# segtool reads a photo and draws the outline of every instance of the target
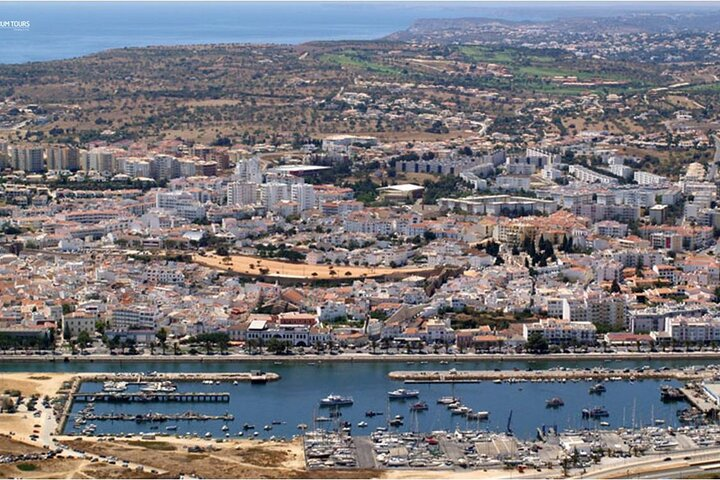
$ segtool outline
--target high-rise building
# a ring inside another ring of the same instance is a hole
[[[145,159],[135,158],[128,158],[124,160],[124,166],[123,170],[126,175],[137,178],[142,177],[147,178],[151,176],[151,170],[149,161]]]
[[[120,170],[116,156],[117,150],[108,148],[103,147],[99,148],[95,148],[83,153],[82,157],[81,166],[82,169],[88,171],[94,171],[104,173],[118,173]]]
[[[262,177],[259,158],[255,157],[245,158],[240,157],[239,152],[231,152],[230,156],[235,162],[235,176],[238,181],[257,183],[261,183]]]
[[[68,170],[75,171],[79,169],[79,151],[76,147],[65,145],[48,145],[45,150],[47,170],[52,171]]]
[[[290,189],[288,184],[277,182],[272,182],[263,184],[262,183],[260,192],[261,196],[261,202],[266,209],[271,210],[281,201],[286,200],[290,200]]]
[[[20,170],[31,173],[43,172],[45,168],[44,161],[44,149],[40,146],[10,146],[8,150],[9,162],[11,167],[16,170]]]
[[[227,187],[227,201],[228,205],[236,205],[241,206],[248,205],[252,205],[257,202],[258,188],[258,184],[247,182],[230,182]]]
[[[316,199],[314,187],[308,184],[293,184],[291,187],[291,200],[297,203],[300,211],[303,211],[315,208],[316,204]]]
[[[162,155],[155,155],[150,162],[150,176],[155,179],[160,180],[168,180],[180,177],[180,164],[177,158],[173,156],[160,154]]]

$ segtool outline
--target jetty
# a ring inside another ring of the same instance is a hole
[[[83,415],[82,418],[88,421],[106,420],[115,421],[134,421],[138,423],[151,422],[157,422],[176,421],[180,420],[187,421],[206,421],[213,420],[234,421],[234,415],[228,413],[221,415],[209,415],[192,412],[184,412],[186,413],[173,414],[159,413],[137,414],[114,413],[96,414],[91,413]]]
[[[230,402],[230,394],[226,392],[154,392],[150,393],[144,392],[88,392],[83,393],[74,393],[73,396],[74,401],[81,402]]]
[[[158,372],[146,373],[105,373],[81,374],[81,378],[83,382],[88,382],[123,381],[129,384],[134,384],[163,381],[180,382],[201,382],[208,381],[224,383],[229,382],[265,383],[280,380],[280,375],[276,373],[254,370],[249,372],[225,373],[162,373]]]
[[[389,379],[417,384],[426,383],[468,383],[484,381],[514,382],[533,381],[539,382],[548,381],[579,381],[583,380],[592,381],[621,380],[631,381],[645,379],[674,379],[682,381],[712,380],[717,372],[706,370],[682,369],[660,370],[645,369],[641,371],[637,370],[614,370],[597,368],[590,370],[579,369],[545,370],[524,371],[520,370],[469,370],[421,371],[394,371],[389,373]]]

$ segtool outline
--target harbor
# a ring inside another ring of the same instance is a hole
[[[160,432],[170,425],[172,435],[220,438],[246,437],[264,439],[289,438],[319,428],[358,436],[382,427],[397,433],[432,431],[479,430],[503,434],[509,427],[518,438],[534,438],[538,428],[559,431],[632,429],[662,425],[678,428],[684,425],[706,423],[714,417],[696,406],[700,403],[684,393],[688,386],[675,378],[714,378],[715,365],[679,368],[673,371],[641,365],[633,368],[615,369],[597,366],[580,369],[481,371],[482,378],[469,378],[451,367],[442,372],[427,364],[428,371],[406,370],[378,370],[379,364],[273,365],[284,372],[281,382],[252,383],[248,374],[217,373],[209,374],[83,374],[70,396],[73,404],[62,433],[81,436],[91,421],[96,426],[93,435],[127,435],[152,433],[149,424],[158,423]],[[93,409],[82,418],[83,406],[92,403]],[[431,380],[401,387],[419,378]],[[279,379],[279,374],[266,374],[265,378]],[[436,381],[460,377],[460,382]],[[233,415],[232,421],[222,415]]]

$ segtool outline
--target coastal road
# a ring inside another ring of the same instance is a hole
[[[720,460],[720,448],[669,452],[662,454],[642,457],[609,467],[593,469],[582,475],[578,475],[577,478],[626,478],[630,477],[643,478],[679,478],[694,474],[713,470],[707,470],[708,466],[717,465]],[[715,468],[720,471],[720,464]],[[672,460],[665,461],[666,457]]]

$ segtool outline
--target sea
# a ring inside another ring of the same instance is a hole
[[[416,20],[426,18],[484,17],[511,20],[545,20],[573,16],[604,16],[637,11],[655,11],[670,12],[712,8],[701,2],[654,3],[612,2],[458,2],[446,1],[408,2],[386,1],[360,2],[341,1],[253,2],[156,1],[94,2],[37,1],[28,0],[20,2],[0,2],[0,65],[73,58],[109,49],[141,46],[228,43],[255,43],[296,44],[312,41],[377,39],[394,32],[406,29]]]
[[[398,430],[428,432],[437,430],[474,429],[501,432],[510,430],[520,438],[529,439],[534,437],[538,429],[553,428],[560,431],[589,428],[593,429],[650,426],[660,419],[668,426],[678,426],[677,410],[689,407],[686,403],[663,403],[660,399],[660,387],[664,384],[678,386],[679,382],[671,380],[643,380],[606,382],[607,391],[601,395],[590,394],[589,389],[596,382],[588,380],[547,383],[516,383],[410,384],[389,380],[388,373],[398,370],[460,370],[497,369],[538,370],[562,366],[579,369],[600,366],[613,370],[642,367],[683,367],[692,364],[711,364],[701,360],[626,360],[605,362],[578,360],[560,362],[515,360],[462,362],[445,365],[434,362],[306,362],[300,358],[279,358],[280,362],[205,361],[181,360],[174,362],[143,361],[45,362],[1,362],[0,371],[77,372],[137,372],[232,373],[259,369],[280,374],[280,380],[260,385],[247,383],[208,385],[198,382],[178,382],[178,392],[221,392],[230,394],[230,402],[187,402],[95,403],[95,414],[118,413],[136,415],[151,413],[179,414],[188,411],[209,415],[233,414],[234,420],[139,422],[132,420],[92,420],[97,426],[96,434],[158,433],[210,435],[216,438],[239,435],[263,438],[289,438],[300,433],[298,424],[329,429],[333,423],[316,423],[316,417],[329,417],[330,411],[319,406],[320,399],[332,394],[354,397],[354,405],[341,409],[340,421],[351,423],[353,435],[364,435],[399,415],[405,418]],[[452,415],[445,406],[436,404],[442,396],[455,396],[475,411],[489,411],[489,420],[479,422]],[[415,414],[409,408],[417,400],[389,401],[388,392],[399,388],[416,389],[420,391],[419,400],[428,403],[428,410]],[[611,416],[596,421],[583,419],[581,410],[604,406]],[[75,427],[75,419],[86,403],[75,402],[65,433],[80,433],[84,426]],[[546,407],[546,399],[561,397],[566,405],[556,409]],[[83,383],[82,392],[101,392],[102,384]],[[364,415],[371,410],[382,414],[371,418]],[[368,422],[367,428],[358,427],[359,422]],[[253,425],[250,430],[242,430],[245,424]]]

